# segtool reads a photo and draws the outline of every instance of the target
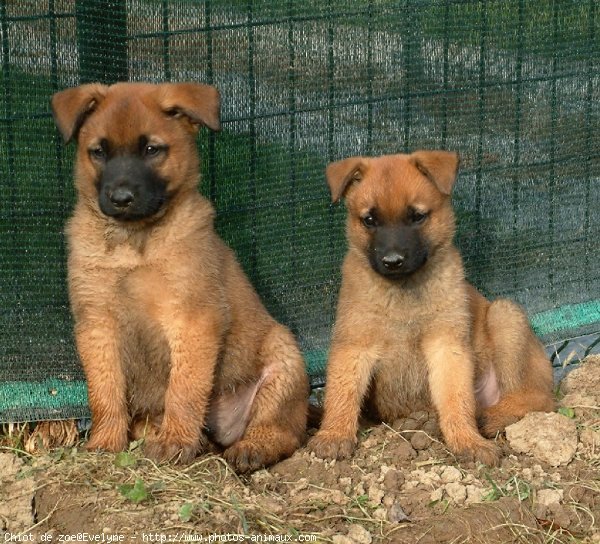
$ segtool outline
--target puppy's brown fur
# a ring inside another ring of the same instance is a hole
[[[387,422],[432,405],[437,411],[443,437],[452,452],[469,454],[490,465],[498,461],[497,447],[478,433],[477,419],[484,435],[490,437],[528,412],[553,410],[551,366],[539,341],[534,337],[522,308],[509,300],[488,301],[466,282],[461,257],[453,242],[455,223],[449,195],[457,174],[458,156],[450,152],[420,151],[411,154],[372,158],[354,157],[328,165],[327,178],[334,201],[346,196],[348,252],[343,265],[343,277],[327,373],[324,417],[321,428],[308,445],[319,457],[344,457],[351,453],[356,443],[357,424],[363,400],[370,412]]]
[[[225,450],[224,457],[242,471],[268,465],[293,452],[300,445],[305,432],[308,384],[303,361],[292,334],[268,314],[229,248],[220,240],[213,228],[214,208],[197,191],[199,164],[195,138],[199,125],[219,129],[219,94],[213,87],[197,84],[118,84],[111,86],[92,84],[59,92],[51,100],[57,124],[66,141],[76,137],[78,145],[75,177],[78,199],[67,232],[69,246],[68,279],[79,355],[87,378],[93,425],[87,448],[119,451],[127,447],[128,439],[146,432],[145,451],[151,458],[190,460],[206,446],[205,429]],[[152,211],[147,216],[119,216],[128,204],[108,216],[99,206],[100,192],[110,204],[117,187],[143,185],[145,175],[151,182],[147,200]],[[106,191],[103,183],[113,184]]]

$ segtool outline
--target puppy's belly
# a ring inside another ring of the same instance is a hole
[[[170,353],[166,339],[159,328],[138,320],[127,325],[128,333],[122,336],[123,342],[122,349],[124,370],[127,382],[127,396],[129,407],[129,412],[132,418],[160,416],[164,410],[164,399],[169,379],[170,365]]]
[[[491,364],[486,373],[477,380],[475,384],[475,393],[477,404],[480,409],[485,409],[498,403],[500,399],[500,389],[496,373],[494,368]]]
[[[120,337],[123,369],[126,377],[128,406],[130,415],[133,419],[160,416],[164,410],[164,399],[170,372],[170,352],[166,337],[157,320],[157,308],[161,298],[169,297],[168,289],[154,287],[161,277],[159,273],[140,267],[123,276],[117,286],[119,295],[115,302],[121,333]]]

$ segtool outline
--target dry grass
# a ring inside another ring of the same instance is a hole
[[[230,532],[249,535],[315,535],[318,542],[333,542],[335,534],[346,534],[353,525],[365,527],[375,542],[408,542],[417,537],[428,543],[428,535],[438,540],[439,520],[459,519],[458,527],[465,527],[451,540],[444,539],[439,542],[497,542],[500,534],[508,542],[537,543],[565,543],[582,542],[598,530],[598,504],[594,513],[589,503],[565,497],[565,504],[581,518],[574,528],[566,529],[551,520],[539,520],[535,523],[529,509],[533,496],[520,497],[508,490],[502,496],[512,499],[530,513],[526,524],[496,497],[489,504],[479,505],[487,518],[487,525],[473,508],[448,507],[438,510],[430,507],[427,520],[420,513],[414,523],[394,523],[381,517],[381,507],[371,504],[367,494],[340,501],[340,486],[319,485],[301,473],[292,478],[275,474],[271,471],[260,471],[249,477],[238,477],[220,456],[212,455],[203,456],[189,466],[159,465],[144,457],[138,443],[122,454],[86,453],[79,446],[54,449],[48,453],[32,455],[15,447],[26,433],[13,428],[13,445],[1,447],[25,457],[25,466],[19,477],[33,477],[36,482],[36,494],[44,498],[45,504],[38,504],[38,520],[25,532],[56,530],[62,531],[69,518],[69,512],[93,511],[88,530],[100,532],[107,527],[127,535],[155,526],[165,533],[199,534]],[[574,474],[574,479],[560,481],[561,488],[576,486],[596,496],[600,496],[600,483],[589,476],[583,479]],[[428,467],[449,462],[448,458],[435,458],[424,460],[413,460],[412,467]],[[386,441],[407,440],[402,434],[388,428]],[[365,473],[364,463],[349,464],[349,468],[358,475]],[[485,531],[472,531],[484,523]],[[373,470],[378,470],[378,462],[373,458]],[[499,510],[497,514],[490,514],[490,508]],[[466,468],[463,472],[477,472]]]
[[[314,535],[318,542],[355,543],[362,529],[365,541],[411,543],[506,542],[556,544],[600,542],[600,502],[599,453],[600,407],[594,401],[574,410],[579,432],[579,444],[575,458],[566,466],[552,468],[524,455],[516,456],[502,439],[498,440],[505,454],[501,467],[491,468],[463,462],[453,457],[435,432],[418,429],[404,430],[401,425],[373,427],[360,435],[360,447],[349,461],[323,462],[301,450],[290,459],[273,468],[240,478],[219,455],[206,455],[187,466],[157,464],[144,457],[141,443],[132,443],[129,451],[116,454],[83,452],[73,421],[43,425],[5,425],[0,436],[0,451],[22,459],[13,480],[33,479],[37,517],[20,530],[61,534],[85,530],[96,534],[108,530],[129,536],[153,529],[162,533],[192,535],[228,532],[249,535]],[[482,487],[484,502],[467,506],[455,502],[445,493],[442,500],[432,501],[431,494],[443,484],[435,482],[411,487],[408,481],[418,472],[430,474],[448,467],[458,467],[462,478]],[[550,488],[563,493],[560,504],[544,509],[536,502],[539,491]],[[425,435],[431,443],[422,450],[415,446],[414,435]],[[394,522],[391,512],[400,507],[410,521]],[[398,478],[390,486],[384,475],[394,468]],[[52,448],[62,440],[75,445]],[[0,487],[0,512],[3,498]]]

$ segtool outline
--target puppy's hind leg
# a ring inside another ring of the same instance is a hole
[[[246,472],[270,465],[292,454],[300,445],[304,438],[306,427],[309,387],[303,359],[292,335],[287,329],[275,323],[265,338],[259,354],[263,367],[260,384],[256,391],[250,409],[248,425],[242,437],[225,450],[223,457],[240,472]]]
[[[554,411],[554,401],[552,393],[553,381],[552,368],[541,344],[531,329],[524,311],[517,304],[505,299],[498,299],[490,305],[487,315],[487,325],[488,333],[493,345],[492,358],[500,392],[500,401],[493,405],[481,408],[477,419],[483,436],[491,437],[532,411]]]

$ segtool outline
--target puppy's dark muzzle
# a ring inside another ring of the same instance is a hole
[[[105,215],[123,221],[132,221],[145,219],[156,215],[167,202],[166,182],[142,159],[136,156],[125,155],[112,158],[106,164],[99,181],[99,207]]]
[[[398,225],[384,226],[377,229],[373,236],[369,250],[369,260],[374,271],[389,279],[397,279],[405,277],[413,273],[424,265],[428,256],[428,249],[418,230],[398,223]]]

